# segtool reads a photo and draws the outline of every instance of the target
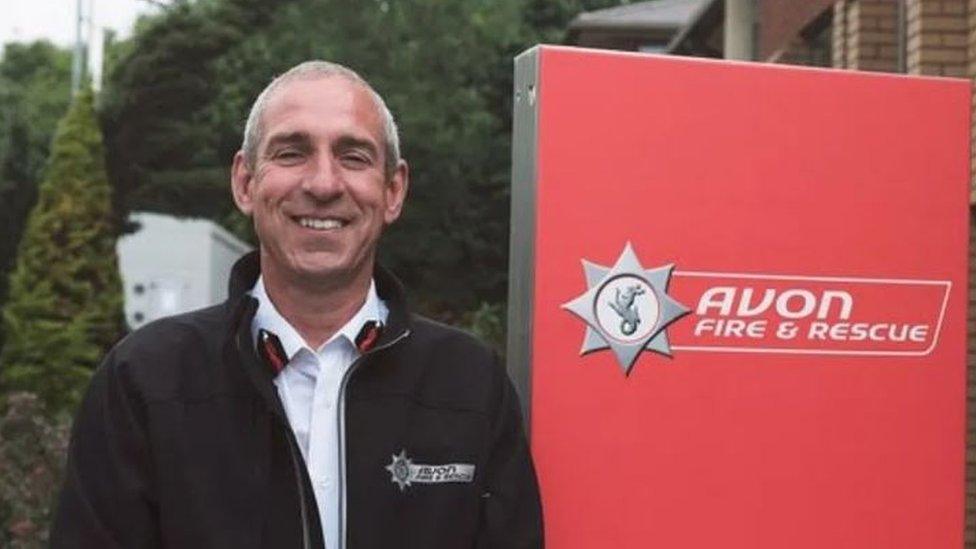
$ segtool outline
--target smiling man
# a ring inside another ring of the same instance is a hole
[[[396,124],[381,97],[353,71],[332,63],[314,61],[301,64],[274,80],[257,99],[248,118],[242,150],[233,159],[232,192],[239,210],[252,217],[261,248],[235,264],[226,304],[155,322],[131,335],[112,350],[96,374],[74,425],[66,478],[52,535],[53,547],[131,547],[525,548],[542,546],[541,510],[536,480],[522,428],[518,400],[495,355],[469,335],[409,313],[400,283],[376,263],[376,248],[382,231],[400,216],[409,184],[408,164],[400,158]]]

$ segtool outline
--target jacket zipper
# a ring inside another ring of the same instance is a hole
[[[407,329],[395,338],[383,345],[373,348],[355,360],[351,366],[347,369],[342,378],[338,398],[338,445],[339,481],[337,485],[340,495],[340,515],[338,523],[338,530],[339,547],[330,549],[346,549],[346,538],[345,534],[347,509],[346,484],[345,425],[345,391],[349,380],[359,367],[364,359],[375,353],[389,348],[409,336],[411,332]]]
[[[305,491],[301,468],[296,453],[297,444],[291,431],[291,427],[286,422],[282,422],[280,418],[275,419],[283,424],[286,441],[288,448],[300,502],[300,515],[302,527],[302,549],[311,549],[310,529]],[[243,356],[239,337],[234,337],[239,356]]]
[[[300,501],[300,514],[302,525],[302,537],[303,541],[302,545],[303,549],[311,549],[311,547],[308,512],[305,494],[305,489],[300,464],[297,458],[296,453],[295,443],[292,436],[286,430],[286,437],[288,441],[289,452],[298,490]],[[291,430],[290,425],[285,428]]]

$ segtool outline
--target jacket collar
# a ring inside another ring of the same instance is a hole
[[[229,322],[226,342],[230,347],[253,384],[273,412],[281,419],[287,422],[286,415],[267,368],[262,365],[251,334],[251,323],[259,302],[247,293],[255,284],[260,273],[260,260],[259,251],[252,251],[237,261],[232,269],[229,284],[229,295],[225,304]],[[402,285],[389,271],[377,265],[374,271],[377,292],[388,308],[387,325],[373,348],[381,348],[408,333],[410,328],[410,318]]]
[[[318,355],[327,346],[334,344],[339,340],[345,340],[350,347],[357,347],[357,341],[367,325],[386,325],[388,310],[384,302],[377,296],[375,280],[371,279],[363,304],[355,312],[327,341],[321,342],[317,348],[312,348],[300,333],[279,311],[268,295],[263,280],[260,276],[249,294],[260,302],[251,324],[252,338],[257,341],[262,330],[269,332],[278,338],[287,361],[304,348]]]

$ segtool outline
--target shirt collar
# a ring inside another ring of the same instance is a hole
[[[259,276],[250,293],[258,302],[258,307],[251,325],[252,339],[257,342],[259,329],[264,329],[277,335],[289,360],[301,349],[305,348],[318,352],[331,342],[344,337],[355,349],[355,339],[366,322],[373,321],[386,324],[388,310],[385,303],[378,297],[375,281],[371,279],[370,286],[364,303],[348,321],[327,341],[318,349],[312,349],[297,331],[278,311],[267,294],[263,281],[263,276]]]

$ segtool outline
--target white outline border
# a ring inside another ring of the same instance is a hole
[[[944,286],[945,291],[936,329],[930,346],[925,351],[877,351],[831,350],[777,348],[773,347],[691,346],[671,345],[671,350],[678,351],[727,352],[750,353],[766,353],[863,356],[928,356],[938,343],[952,285],[950,280],[899,279],[786,275],[711,272],[703,271],[673,271],[672,276],[679,277],[760,279],[765,280],[790,280],[824,282],[840,282],[870,284],[899,284],[903,285]]]

